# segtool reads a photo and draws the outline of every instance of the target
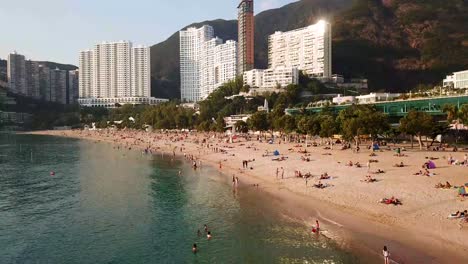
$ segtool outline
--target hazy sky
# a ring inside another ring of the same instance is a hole
[[[15,51],[24,55],[33,60],[47,60],[62,63],[78,64],[78,51],[91,48],[95,43],[103,41],[130,40],[136,44],[153,45],[166,39],[174,32],[191,23],[220,18],[225,19],[236,19],[236,8],[240,0],[0,0],[0,23],[1,27],[0,48],[0,58],[6,58],[8,53]],[[255,0],[256,14],[267,9],[279,7],[298,0]]]

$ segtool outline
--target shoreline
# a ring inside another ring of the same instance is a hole
[[[341,157],[337,150],[326,150],[337,155],[322,157],[321,147],[312,149],[310,163],[292,159],[299,153],[287,152],[295,143],[287,143],[271,145],[254,141],[227,144],[214,137],[213,145],[233,146],[233,149],[227,148],[225,154],[201,147],[198,141],[191,142],[188,138],[171,142],[166,139],[149,142],[149,137],[164,136],[163,134],[130,131],[136,135],[122,139],[121,133],[103,135],[92,131],[40,131],[26,134],[57,136],[95,141],[99,141],[142,149],[152,146],[155,151],[184,158],[183,154],[196,156],[198,160],[221,171],[228,178],[233,174],[239,177],[243,188],[248,185],[259,184],[259,190],[278,202],[278,206],[288,214],[300,219],[311,226],[318,218],[326,229],[331,231],[332,238],[346,250],[355,251],[376,259],[380,256],[383,245],[387,245],[398,263],[444,263],[466,260],[468,253],[468,242],[464,237],[468,234],[466,228],[460,230],[455,222],[449,220],[443,221],[434,216],[435,203],[420,205],[424,208],[404,208],[410,203],[403,199],[404,205],[397,207],[378,204],[372,192],[369,198],[374,199],[374,204],[363,207],[360,203],[370,199],[359,192],[380,184],[358,183],[361,178],[357,174],[365,176],[365,172],[341,167],[338,159],[352,157],[356,159],[366,153],[355,154],[348,151]],[[305,168],[324,157],[328,162],[312,166],[315,175],[327,171],[334,176],[332,187],[321,190],[304,186],[304,181],[293,177],[293,169]],[[288,153],[289,158],[272,167],[268,156],[266,163],[259,154],[263,149],[279,148],[281,153]],[[240,164],[243,159],[253,159],[257,160],[253,164],[254,170],[242,170]],[[285,179],[279,180],[274,177],[277,166],[283,166],[287,171]],[[343,184],[350,184],[350,188],[337,190],[338,196],[333,190],[339,188],[341,178],[346,178]],[[240,150],[244,145],[253,143],[259,150]],[[454,171],[468,177],[468,167],[462,167]],[[405,217],[405,213],[411,213],[412,210],[421,211],[415,218]],[[434,152],[418,152],[408,152],[409,155],[434,155]],[[449,223],[456,225],[444,234],[443,228]],[[381,181],[389,181],[393,185],[399,186],[399,182],[393,182],[389,176]],[[468,207],[463,201],[455,205],[459,207]],[[435,193],[441,192],[447,194],[444,190],[430,189]],[[201,137],[200,134],[191,135],[192,139]],[[387,164],[381,165],[390,174]],[[143,136],[148,136],[148,142],[141,140]],[[345,200],[350,197],[355,199],[350,202]],[[379,193],[386,191],[377,187]],[[439,160],[442,169],[444,160]],[[426,186],[433,189],[433,183]],[[416,185],[415,193],[420,190]],[[405,163],[412,161],[406,158]],[[219,170],[219,162],[223,164]],[[459,237],[452,235],[458,233]],[[463,178],[458,181],[468,180]],[[183,153],[179,151],[183,147]]]

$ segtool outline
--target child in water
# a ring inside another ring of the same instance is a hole
[[[195,255],[196,254],[198,250],[197,247],[197,245],[195,244],[193,244],[192,251]]]
[[[208,231],[207,236],[207,240],[211,240],[212,237],[211,232]]]

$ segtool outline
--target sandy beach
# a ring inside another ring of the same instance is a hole
[[[191,133],[158,133],[128,130],[124,131],[75,131],[39,131],[30,134],[68,137],[112,143],[118,148],[141,149],[149,153],[181,156],[200,166],[210,165],[219,169],[231,179],[233,175],[238,177],[242,188],[255,188],[272,197],[271,201],[283,208],[285,212],[301,218],[310,228],[319,218],[324,229],[329,230],[327,235],[350,250],[358,250],[364,254],[373,255],[380,254],[384,244],[388,246],[396,263],[460,263],[468,260],[468,224],[458,219],[448,219],[448,214],[468,209],[468,202],[458,195],[458,189],[435,188],[435,184],[448,182],[453,186],[461,186],[468,182],[468,166],[450,165],[447,160],[450,156],[457,161],[464,161],[466,152],[438,151],[421,151],[404,146],[403,156],[395,156],[394,145],[386,146],[374,152],[364,143],[358,153],[351,149],[341,150],[342,145],[328,146],[316,140],[317,146],[310,140],[305,143],[287,142],[283,139],[270,143],[253,136],[249,140],[239,137],[230,142],[228,137],[219,134]],[[430,176],[413,174],[426,171],[421,166],[432,158],[437,168],[430,170]],[[397,197],[403,205],[396,205],[380,203],[381,198]],[[375,181],[370,183],[365,181],[368,174]],[[327,188],[317,188],[313,185],[322,183]],[[403,163],[403,168],[394,166]],[[321,177],[325,173],[331,178]],[[247,167],[242,161],[248,161]],[[354,166],[348,166],[351,160]],[[273,155],[276,150],[280,155]],[[357,161],[361,166],[355,166]]]

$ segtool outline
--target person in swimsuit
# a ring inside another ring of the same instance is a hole
[[[193,244],[192,251],[195,255],[198,251],[197,246],[196,244],[195,244]]]
[[[385,260],[384,264],[389,264],[390,262],[389,263],[389,258],[390,254],[386,246],[384,246],[383,251],[384,260]]]
[[[208,231],[207,236],[207,240],[211,240],[212,236],[210,231]]]

